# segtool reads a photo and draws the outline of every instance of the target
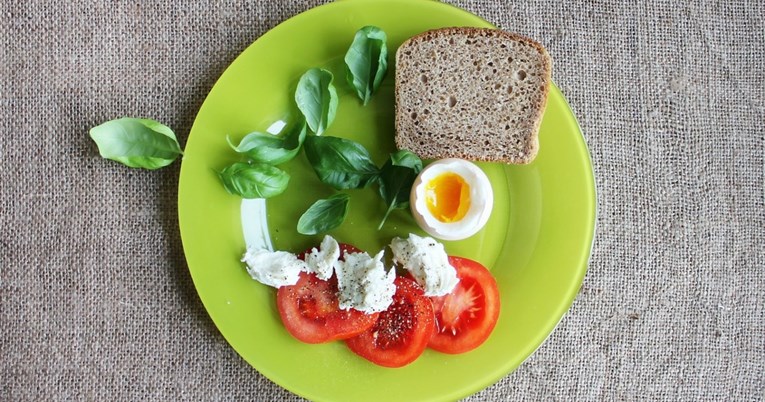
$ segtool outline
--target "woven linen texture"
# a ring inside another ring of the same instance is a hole
[[[517,370],[468,401],[545,400],[762,400],[765,393],[765,215],[763,179],[765,142],[765,1],[550,1],[496,2],[476,0],[454,3],[505,29],[526,34],[546,45],[554,61],[553,76],[577,115],[592,155],[598,191],[597,233],[589,271],[575,303],[546,343]],[[101,159],[87,133],[90,127],[121,115],[151,117],[174,127],[184,145],[196,113],[218,76],[249,43],[284,20],[321,2],[244,1],[184,2],[161,0],[138,2],[33,0],[0,4],[0,367],[0,401],[139,400],[301,401],[257,373],[230,348],[207,316],[187,272],[177,221],[178,164],[153,172],[135,170]]]

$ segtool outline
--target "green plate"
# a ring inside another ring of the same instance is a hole
[[[281,250],[297,251],[319,244],[320,237],[298,235],[295,229],[298,216],[315,200],[333,193],[318,182],[302,154],[282,167],[293,176],[286,193],[267,201],[243,201],[226,193],[214,172],[239,159],[225,142],[228,134],[235,142],[249,132],[294,122],[298,114],[292,98],[298,78],[310,67],[324,67],[333,71],[340,99],[337,118],[326,134],[354,139],[369,149],[380,166],[394,148],[393,70],[368,106],[363,107],[345,83],[342,59],[357,29],[365,25],[376,25],[387,31],[391,55],[403,40],[427,29],[448,26],[492,27],[488,22],[463,10],[437,2],[401,0],[341,1],[315,8],[286,21],[259,38],[238,57],[216,83],[199,112],[188,139],[179,183],[179,219],[185,253],[194,284],[212,320],[235,350],[259,372],[290,391],[313,400],[340,401],[453,400],[481,390],[512,371],[544,341],[572,303],[585,273],[593,238],[595,215],[595,191],[589,154],[576,121],[560,91],[553,85],[540,133],[541,148],[537,159],[528,166],[480,165],[491,178],[495,195],[495,207],[488,225],[471,239],[446,243],[447,252],[480,261],[495,274],[501,293],[501,315],[491,338],[474,352],[453,356],[427,350],[415,363],[400,369],[380,368],[352,354],[341,341],[312,346],[295,340],[284,329],[275,307],[275,291],[250,279],[239,260],[248,243],[266,242]],[[349,218],[331,235],[373,253],[387,245],[393,236],[421,233],[406,210],[394,213],[382,231],[375,230],[385,208],[373,189],[351,191]]]

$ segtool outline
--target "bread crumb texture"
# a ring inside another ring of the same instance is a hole
[[[534,40],[500,30],[475,28],[445,28],[426,32],[411,38],[399,47],[396,57],[396,144],[401,149],[408,149],[426,159],[456,157],[471,160],[524,164],[533,161],[538,149],[538,133],[548,94],[551,71],[551,60],[545,49]]]

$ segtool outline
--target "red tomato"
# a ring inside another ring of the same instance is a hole
[[[300,278],[295,285],[280,287],[277,293],[277,307],[282,320],[289,333],[299,340],[308,343],[322,343],[356,336],[370,328],[377,320],[379,313],[369,314],[353,309],[343,310],[339,308],[337,280],[335,276],[326,281],[318,279],[315,274],[300,273]],[[355,252],[360,251],[352,246],[341,244],[341,259],[344,251]],[[302,259],[305,253],[298,256]]]
[[[356,337],[347,339],[346,343],[353,352],[366,359],[376,364],[387,367],[401,367],[414,361],[422,354],[433,334],[434,328],[434,317],[432,304],[428,298],[424,296],[423,291],[413,280],[398,276],[395,281],[396,291],[391,306],[380,314],[378,319],[374,326]]]
[[[457,257],[449,257],[450,264],[456,269],[459,282],[450,294],[438,297],[431,297],[434,307],[436,322],[436,330],[428,346],[443,353],[455,354],[467,352],[481,345],[489,336],[494,328],[498,318],[500,309],[499,291],[495,279],[487,269],[479,263],[465,258]]]

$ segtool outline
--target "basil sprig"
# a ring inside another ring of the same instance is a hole
[[[423,167],[421,159],[413,153],[407,150],[400,150],[390,155],[389,159],[380,171],[379,180],[379,193],[386,204],[387,208],[384,216],[378,227],[378,230],[382,228],[390,213],[396,209],[404,209],[409,207],[409,203],[411,188],[417,176]]]
[[[379,87],[387,72],[387,36],[380,28],[373,26],[365,26],[356,33],[353,41],[344,58],[346,69],[346,78],[350,86],[354,88],[359,98],[367,105],[372,95]]]
[[[227,140],[232,149],[238,153],[246,155],[252,162],[276,165],[289,161],[297,155],[306,137],[306,122],[301,120],[299,124],[296,125],[283,136],[277,136],[270,134],[258,132],[253,132],[245,136],[237,146],[233,145],[227,136]]]
[[[247,199],[258,198],[269,198],[281,194],[286,188],[290,178],[289,174],[278,168],[271,165],[258,163],[252,164],[237,162],[223,169],[219,174],[219,176],[226,190],[231,194],[240,196]]]
[[[305,141],[304,148],[306,156],[318,177],[322,182],[338,190],[363,188],[368,186],[374,182],[379,174],[379,170],[372,160],[370,154],[361,144],[347,139],[329,136],[308,136]]]
[[[347,215],[349,200],[349,195],[342,193],[331,196],[326,199],[320,199],[310,206],[302,215],[299,219],[297,225],[297,231],[302,234],[307,235],[312,235],[327,232],[341,225]]]
[[[295,94],[295,100],[298,108],[304,116],[309,127],[316,135],[320,135],[327,129],[334,119],[337,111],[338,101],[337,91],[332,83],[333,79],[333,74],[328,70],[316,68],[312,68],[304,73],[300,79]]]
[[[133,168],[143,168],[152,170],[169,165],[182,153],[180,146],[173,131],[168,127],[158,122],[148,119],[124,117],[106,122],[90,129],[90,136],[97,144],[100,155],[104,158],[116,161]]]

